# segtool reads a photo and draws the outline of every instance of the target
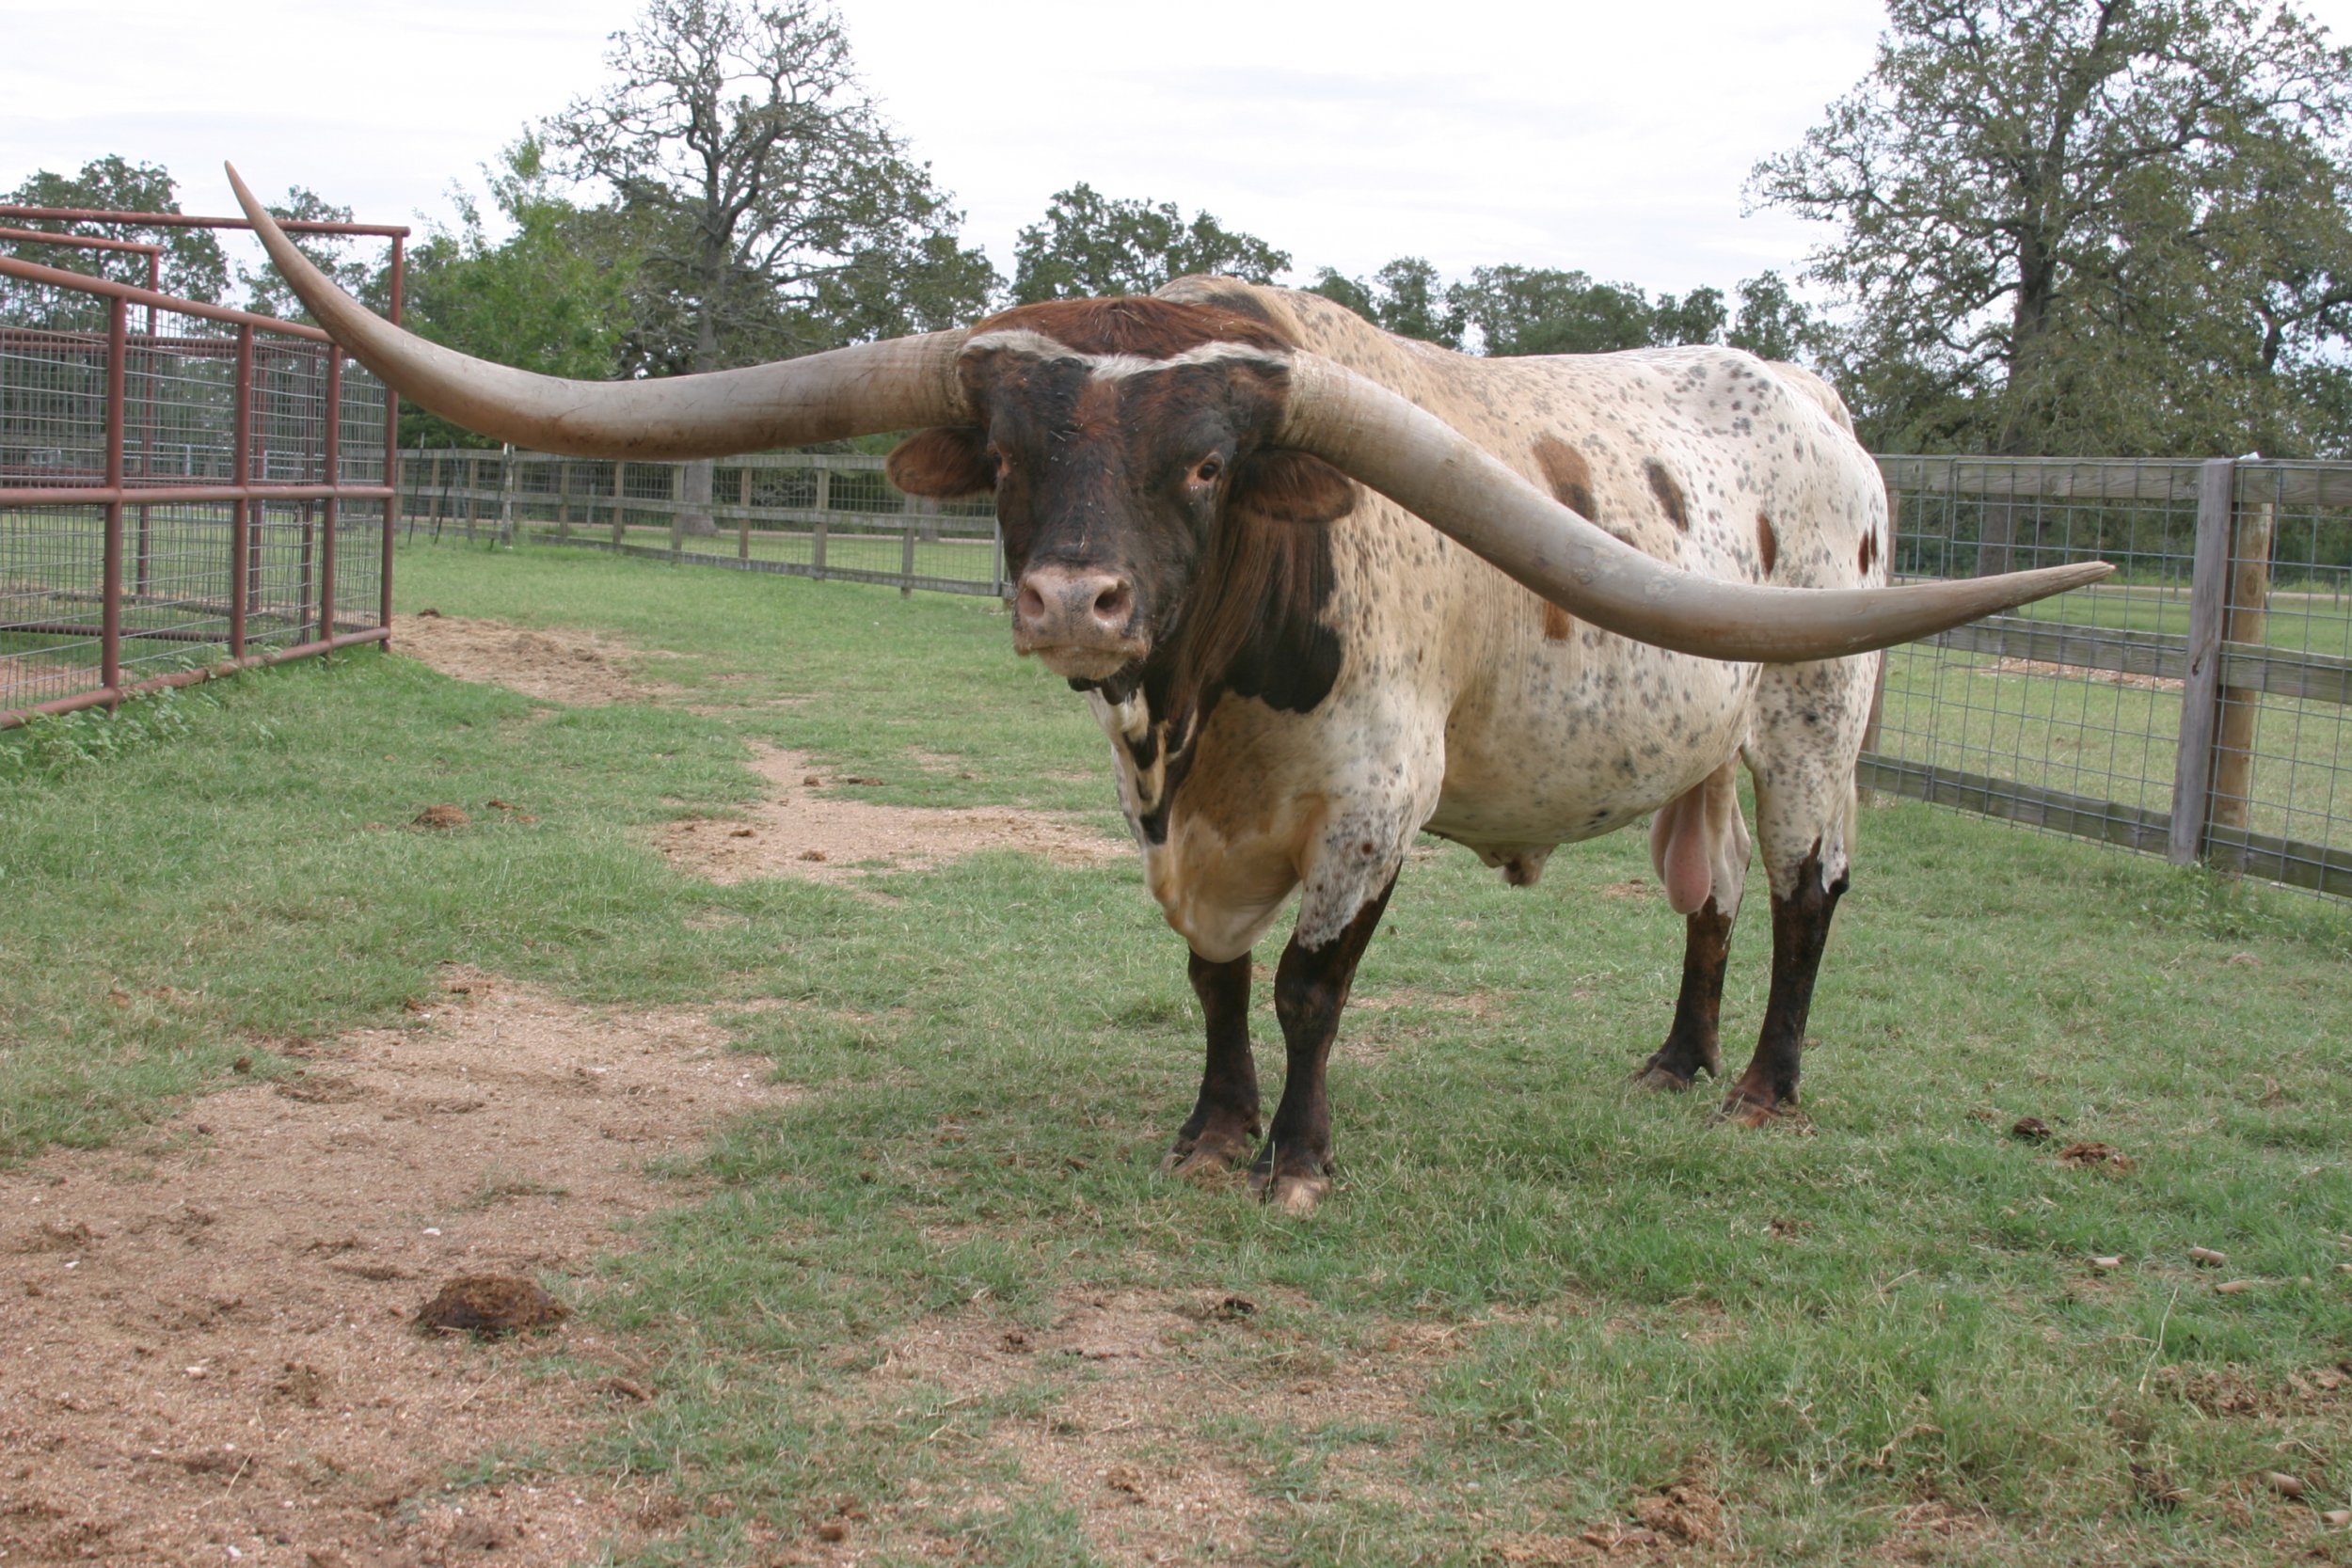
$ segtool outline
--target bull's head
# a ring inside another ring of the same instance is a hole
[[[1156,649],[1216,634],[1192,624],[1190,584],[1206,566],[1227,570],[1243,555],[1230,542],[1264,526],[1327,522],[1352,508],[1355,487],[1321,459],[1277,445],[1288,388],[1289,347],[1264,322],[1212,305],[1139,297],[1023,307],[977,326],[957,356],[972,422],[933,428],[910,438],[891,456],[890,476],[904,491],[941,498],[993,492],[1013,581],[1015,646],[1082,687],[1124,685]]]
[[[1890,646],[2100,578],[2110,569],[2098,562],[1954,581],[1853,590],[1777,589],[1689,575],[1634,549],[1535,488],[1453,429],[1393,393],[1284,341],[1263,324],[1206,307],[1156,299],[1071,303],[1017,309],[976,328],[866,344],[745,370],[638,382],[587,383],[540,376],[469,357],[405,333],[351,300],[294,249],[231,169],[230,182],[277,265],[320,324],[394,390],[450,420],[523,447],[569,455],[645,460],[707,457],[897,430],[922,430],[893,457],[893,477],[922,494],[994,492],[1018,584],[1016,639],[1058,672],[1083,682],[1115,679],[1180,628],[1183,591],[1234,507],[1268,505],[1309,523],[1343,513],[1353,480],[1383,494],[1586,623],[1654,644],[1714,658],[1804,662]]]

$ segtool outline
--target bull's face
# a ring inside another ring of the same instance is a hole
[[[959,363],[976,423],[921,432],[892,454],[890,476],[906,492],[940,498],[993,491],[1012,581],[1014,645],[1081,688],[1126,686],[1156,652],[1184,638],[1198,579],[1235,535],[1262,523],[1309,527],[1347,511],[1353,486],[1319,460],[1267,445],[1283,413],[1287,373],[1280,341],[1264,324],[1215,308],[1142,298],[1024,307],[977,327]]]

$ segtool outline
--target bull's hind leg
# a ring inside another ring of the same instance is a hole
[[[1817,664],[1768,668],[1759,689],[1757,717],[1745,755],[1756,783],[1758,845],[1771,888],[1774,942],[1771,986],[1757,1050],[1718,1113],[1722,1118],[1751,1127],[1761,1127],[1797,1103],[1800,1060],[1816,980],[1836,906],[1848,886],[1856,815],[1854,769],[1879,659],[1866,656]]]
[[[1720,1006],[1731,930],[1741,898],[1752,847],[1737,797],[1735,763],[1728,762],[1700,784],[1660,811],[1651,832],[1653,860],[1673,909],[1686,916],[1686,957],[1675,1017],[1666,1040],[1637,1073],[1635,1082],[1642,1086],[1677,1091],[1688,1088],[1701,1069],[1720,1078],[1723,1071],[1719,1037]]]
[[[1202,1082],[1196,1106],[1182,1129],[1163,1166],[1176,1174],[1194,1177],[1219,1175],[1248,1161],[1261,1132],[1260,1101],[1248,1019],[1251,983],[1249,953],[1221,964],[1192,955],[1189,968],[1190,979],[1206,1019],[1206,1058]]]
[[[1395,886],[1393,870],[1378,895],[1324,943],[1309,947],[1295,934],[1277,970],[1275,1008],[1285,1037],[1287,1066],[1284,1087],[1270,1131],[1250,1174],[1250,1187],[1270,1202],[1296,1215],[1311,1212],[1328,1191],[1331,1149],[1329,1108],[1326,1082],[1327,1060],[1355,973]]]

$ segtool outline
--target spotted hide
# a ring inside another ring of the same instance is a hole
[[[1545,358],[1480,359],[1385,334],[1320,296],[1191,277],[1151,298],[1026,306],[976,326],[958,361],[973,423],[922,432],[893,454],[893,478],[917,494],[994,493],[1015,582],[1014,641],[1087,692],[1105,732],[1152,893],[1185,942],[1209,1035],[1204,1084],[1169,1160],[1187,1174],[1249,1164],[1253,1185],[1290,1210],[1311,1209],[1328,1189],[1331,1150],[1325,1066],[1353,974],[1418,831],[1464,844],[1516,884],[1534,885],[1553,847],[1650,819],[1653,856],[1670,905],[1688,922],[1689,958],[1672,1026],[1642,1080],[1677,1089],[1721,1067],[1716,1021],[1728,939],[1752,856],[1733,767],[1748,767],[1773,911],[1773,980],[1760,1043],[1722,1114],[1755,1126],[1792,1105],[1809,995],[1831,912],[1847,882],[1855,816],[1854,772],[1879,655],[1789,666],[1722,662],[1655,648],[1581,623],[1320,459],[1272,445],[1293,349],[1311,351],[1400,394],[1633,547],[1689,573],[1778,586],[1855,588],[1885,581],[1887,501],[1835,391],[1808,373],[1715,347]],[[1270,1128],[1263,1128],[1247,1024],[1251,951],[1294,889],[1302,900],[1274,986],[1290,1070]]]

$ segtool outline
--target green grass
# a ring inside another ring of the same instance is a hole
[[[568,1465],[662,1477],[691,1508],[649,1562],[756,1562],[850,1503],[873,1560],[1095,1561],[1102,1489],[1024,1466],[1018,1443],[1056,1441],[1165,1477],[1210,1467],[1239,1479],[1251,1560],[1296,1564],[1507,1561],[1502,1545],[1631,1527],[1642,1499],[1686,1482],[1723,1500],[1721,1531],[1695,1556],[1763,1562],[2352,1561],[2352,1545],[2250,1479],[2292,1469],[2325,1509],[2352,1495],[2352,1390],[2319,1386],[2352,1347],[2351,911],[1905,803],[1871,811],[1816,1005],[1806,1088],[1813,1135],[1710,1131],[1703,1099],[1633,1097],[1621,1084],[1662,1032],[1680,959],[1679,927],[1656,898],[1603,892],[1649,871],[1637,835],[1563,851],[1539,890],[1511,891],[1456,849],[1415,860],[1365,963],[1333,1076],[1342,1188],[1311,1224],[1158,1178],[1157,1156],[1191,1101],[1200,1045],[1182,957],[1130,864],[1079,871],[1001,855],[880,880],[888,901],[796,882],[711,887],[671,870],[643,842],[647,825],[752,797],[747,742],[773,740],[883,781],[887,800],[1108,812],[1100,732],[1060,683],[1008,655],[1006,622],[990,602],[663,567],[568,552],[411,549],[399,562],[402,605],[609,631],[652,651],[684,702],[565,712],[364,655],[0,737],[0,1151],[103,1141],[228,1077],[233,1056],[389,1017],[453,958],[600,1001],[704,1006],[809,1096],[728,1128],[707,1156],[713,1195],[654,1222],[582,1291],[582,1310],[638,1339],[659,1394]],[[1042,1336],[1081,1295],[1176,1303],[1243,1295],[1257,1312],[1188,1329],[1149,1364],[1038,1352],[993,1384],[950,1363],[908,1379],[873,1370],[921,1334]],[[1735,1064],[1762,1009],[1761,901],[1736,937],[1726,1014]],[[538,817],[432,835],[382,831],[429,803],[498,797]],[[2075,1169],[2006,1132],[2024,1114],[2124,1150],[2130,1167]],[[2189,1246],[2220,1248],[2252,1290],[2218,1295]]]

